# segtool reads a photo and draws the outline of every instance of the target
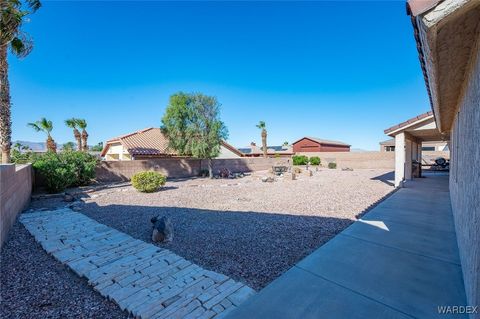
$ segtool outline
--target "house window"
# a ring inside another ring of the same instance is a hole
[[[435,151],[435,147],[433,146],[430,146],[426,147],[422,147],[422,151]]]
[[[385,146],[385,151],[387,152],[391,152],[395,151],[395,146]]]

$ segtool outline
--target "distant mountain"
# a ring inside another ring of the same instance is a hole
[[[45,152],[47,151],[46,144],[45,142],[40,142],[22,141],[18,140],[12,142],[12,148],[14,148],[14,145],[17,143],[21,144],[22,146],[26,146],[30,148],[33,152]],[[62,150],[62,147],[63,143],[57,143],[57,148],[58,150]]]

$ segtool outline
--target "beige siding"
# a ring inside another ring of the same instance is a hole
[[[452,205],[463,272],[467,296],[470,305],[480,305],[480,174],[480,51],[477,46],[474,57],[475,58],[467,85],[454,121],[451,137],[451,149],[452,163],[450,177],[450,185]]]

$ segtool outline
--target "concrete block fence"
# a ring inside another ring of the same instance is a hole
[[[30,164],[25,165],[3,164],[0,167],[0,247],[2,247],[5,240],[6,240],[9,230],[13,224],[18,214],[29,204],[32,188],[32,168]]]

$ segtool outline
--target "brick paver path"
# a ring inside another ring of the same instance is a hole
[[[52,211],[39,211],[20,215],[20,220],[45,250],[80,276],[85,277],[97,292],[117,303],[122,309],[139,318],[221,318],[256,292],[251,288],[224,275],[204,269],[167,250],[134,238],[91,219],[80,213],[67,209],[60,209]]]

